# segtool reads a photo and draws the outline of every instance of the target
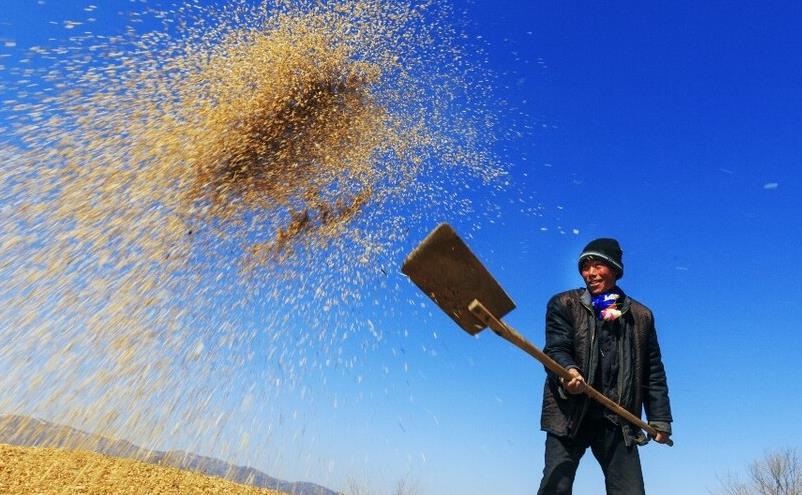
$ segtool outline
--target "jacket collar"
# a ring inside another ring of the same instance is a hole
[[[590,293],[588,289],[584,288],[581,293],[580,298],[581,301],[584,306],[592,311],[592,298]]]

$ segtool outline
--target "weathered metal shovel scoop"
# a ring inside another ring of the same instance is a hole
[[[494,315],[499,319],[515,308],[515,304],[449,224],[443,223],[437,227],[407,256],[401,270],[449,316],[462,328],[473,336],[484,329],[487,325],[469,311],[469,306],[474,299],[480,301]]]

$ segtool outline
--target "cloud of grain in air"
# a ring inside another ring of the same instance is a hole
[[[412,225],[456,217],[470,210],[470,203],[456,192],[471,183],[496,184],[503,171],[491,159],[493,112],[487,109],[488,89],[481,68],[470,65],[447,8],[412,1],[342,0],[331,2],[231,3],[220,9],[201,9],[195,4],[148,15],[168,21],[163,30],[114,36],[89,35],[71,40],[70,48],[37,48],[32,55],[51,62],[31,68],[5,68],[18,80],[18,97],[6,107],[8,127],[2,146],[0,269],[3,276],[0,315],[0,411],[26,413],[156,445],[173,434],[219,435],[230,410],[298,385],[311,370],[349,366],[348,339],[378,340],[381,332],[354,317],[355,309],[391,291],[382,272],[397,271],[401,244]],[[249,400],[230,399],[238,392]]]

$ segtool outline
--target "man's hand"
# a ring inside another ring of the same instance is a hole
[[[664,444],[668,443],[670,438],[670,435],[662,432],[657,431],[657,436],[653,437],[655,441],[659,443]]]
[[[563,378],[560,379],[562,383],[564,388],[570,393],[575,395],[580,394],[584,392],[586,386],[586,382],[582,376],[576,368],[568,368],[568,373],[572,376],[571,380],[566,382]]]

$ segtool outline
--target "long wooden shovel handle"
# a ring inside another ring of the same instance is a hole
[[[526,339],[511,327],[497,318],[484,307],[480,301],[473,299],[468,308],[474,316],[500,336],[526,352],[539,361],[547,368],[561,377],[566,381],[570,381],[573,377],[567,370]],[[591,398],[634,425],[644,430],[654,438],[659,433],[650,425],[598,391],[587,383],[584,393]],[[669,438],[667,445],[672,446],[674,442]]]

